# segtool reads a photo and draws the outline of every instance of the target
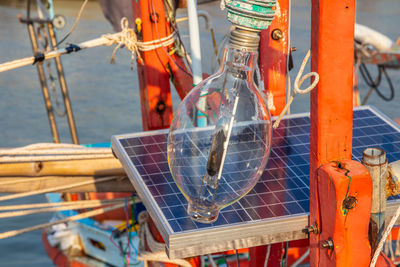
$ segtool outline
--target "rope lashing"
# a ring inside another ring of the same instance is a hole
[[[69,46],[64,49],[66,49],[66,53],[68,54],[72,52],[77,52],[81,50],[81,47],[77,45],[73,44],[69,44]]]
[[[124,46],[131,51],[132,55],[132,62],[134,59],[136,54],[141,64],[144,64],[139,51],[150,51],[164,46],[168,46],[174,43],[176,39],[177,35],[175,31],[169,35],[165,37],[155,40],[144,42],[138,41],[137,36],[135,32],[132,28],[129,28],[129,20],[125,17],[121,19],[121,28],[122,30],[119,35],[102,35],[110,40],[110,44],[105,44],[107,45],[118,44],[114,49],[111,60],[111,64],[115,62],[115,55],[118,49]]]
[[[37,52],[34,56],[34,60],[32,64],[33,65],[37,64],[36,63],[44,61],[45,57],[45,55],[43,53],[39,52]]]
[[[278,128],[279,124],[283,117],[286,113],[290,106],[296,94],[306,94],[310,92],[315,88],[319,81],[319,74],[315,72],[311,72],[306,74],[307,75],[302,76],[304,69],[309,59],[310,55],[310,50],[309,50],[304,58],[294,83],[294,87],[292,95],[279,116],[273,125],[274,129]],[[311,77],[315,77],[313,82],[310,86],[305,89],[301,90],[300,88],[304,81]]]

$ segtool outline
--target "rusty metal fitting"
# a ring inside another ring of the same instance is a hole
[[[400,194],[400,160],[393,162],[388,165],[388,172],[385,189],[387,198],[391,196],[395,196]]]
[[[328,239],[322,242],[322,248],[328,249],[332,249],[334,248],[334,244],[332,239],[330,238],[328,238]]]
[[[274,29],[271,34],[271,38],[274,40],[278,40],[277,41],[283,38],[283,33],[281,29]]]
[[[308,234],[312,233],[313,234],[317,234],[319,233],[319,229],[318,228],[317,223],[313,223],[315,224],[308,226],[302,230],[303,233]]]
[[[349,196],[345,198],[342,203],[343,208],[349,210],[353,209],[356,206],[357,202],[357,198],[353,196]]]
[[[363,165],[371,166],[372,167],[377,166],[381,166],[386,163],[387,163],[386,152],[383,150],[384,149],[371,147],[364,150],[363,153],[362,161]]]

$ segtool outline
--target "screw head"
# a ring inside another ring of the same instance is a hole
[[[278,29],[274,29],[271,34],[272,39],[275,40],[279,40],[283,38],[283,34],[282,30]]]
[[[330,238],[326,239],[328,240],[323,241],[322,246],[324,248],[328,249],[332,249],[334,248],[334,244],[332,239]]]

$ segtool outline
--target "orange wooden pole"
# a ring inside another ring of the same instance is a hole
[[[161,47],[154,50],[142,52],[143,66],[141,62],[137,63],[139,80],[143,130],[152,130],[164,128],[168,128],[173,116],[172,103],[167,65],[169,61],[169,47]],[[153,0],[144,0],[138,1],[132,0],[134,22],[139,18],[141,31],[137,28],[139,37],[145,42],[160,39],[169,35],[168,23],[165,14],[163,1]]]
[[[312,0],[311,27],[311,50],[312,54],[311,67],[312,71],[318,72],[320,77],[318,87],[311,92],[311,111],[310,178],[310,225],[316,224],[321,228],[321,204],[335,205],[333,203],[319,202],[317,178],[317,170],[321,165],[333,160],[344,159],[351,159],[352,153],[352,119],[353,115],[352,108],[353,64],[354,53],[353,49],[355,14],[355,0],[334,0],[330,1]],[[310,234],[310,266],[320,266],[320,240],[320,235]]]
[[[288,32],[289,0],[279,0],[280,12],[274,19],[268,29],[262,31],[260,35],[261,38],[259,51],[260,55],[259,61],[260,73],[264,83],[265,90],[269,93],[273,95],[273,101],[275,109],[269,110],[273,116],[280,114],[284,107],[286,102],[286,80],[287,70],[286,66],[288,46]]]

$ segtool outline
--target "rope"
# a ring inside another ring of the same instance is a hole
[[[28,162],[67,160],[81,160],[85,159],[108,158],[112,158],[114,157],[112,153],[111,148],[88,148],[81,146],[77,145],[61,144],[52,144],[40,143],[18,148],[10,149],[0,149],[0,163],[21,162]]]
[[[135,52],[143,65],[139,51],[148,51],[173,44],[177,38],[177,32],[175,31],[168,36],[159,39],[146,42],[142,42],[138,41],[136,34],[133,29],[128,27],[128,20],[124,17],[121,22],[122,31],[114,34],[106,34],[99,38],[94,39],[75,45],[71,44],[66,48],[58,49],[50,52],[44,53],[44,61],[64,54],[68,54],[72,52],[77,52],[84,49],[105,45],[106,46],[117,45],[113,52],[111,61],[113,61],[117,50],[124,45],[132,52],[132,60],[135,58]],[[2,72],[21,67],[33,64],[35,61],[35,57],[28,57],[26,58],[18,59],[0,64],[0,72]],[[40,55],[38,59],[42,60]]]
[[[306,94],[313,90],[315,88],[319,81],[319,77],[318,73],[314,72],[307,73],[306,75],[302,76],[305,67],[309,59],[310,55],[310,50],[309,50],[304,58],[294,83],[294,89],[292,95],[279,116],[273,125],[273,128],[276,129],[279,125],[283,117],[286,113],[290,106],[296,94]],[[300,90],[300,87],[305,80],[312,77],[314,77],[314,81],[313,82],[310,86],[303,90]]]
[[[38,156],[33,156],[35,157],[27,156],[4,156],[0,157],[0,163],[22,162],[43,161],[51,161],[72,160],[76,160],[95,159],[114,158],[114,156],[110,153],[106,153],[108,154],[98,154],[76,155],[60,155]]]
[[[88,201],[77,203],[78,204],[73,203],[68,205],[56,207],[38,208],[22,210],[5,212],[0,212],[0,218],[4,218],[24,216],[34,214],[52,212],[62,211],[69,210],[74,210],[90,208],[94,208],[96,207],[120,203],[124,201],[123,199],[110,199],[106,200],[101,200],[103,201],[98,200],[93,202],[85,203]],[[74,201],[68,201],[71,202],[76,202]]]
[[[0,239],[3,239],[29,232],[45,228],[55,225],[72,221],[80,220],[81,219],[95,216],[106,212],[124,207],[125,203],[122,203],[111,206],[112,207],[101,208],[86,212],[76,215],[55,221],[50,222],[33,226],[16,230],[12,230],[7,232],[0,233]],[[132,204],[132,201],[129,201],[129,205]]]
[[[393,227],[400,215],[400,206],[399,206],[396,211],[390,222],[384,232],[375,252],[370,264],[370,267],[374,267],[381,252],[385,243],[385,241],[390,233]]]
[[[91,200],[66,201],[60,202],[44,203],[22,204],[16,205],[0,206],[0,211],[9,210],[15,210],[34,209],[42,208],[55,207],[59,207],[70,206],[81,205],[97,203],[102,203],[106,204],[115,202],[122,201],[125,199],[123,198],[117,198],[113,199]],[[134,198],[137,203],[142,202],[138,199]]]
[[[143,212],[139,214],[138,222],[139,220],[139,228],[138,233],[140,240],[140,252],[137,258],[140,261],[144,261],[144,266],[148,266],[147,265],[149,261],[161,262],[170,263],[185,267],[191,267],[191,264],[187,261],[183,259],[178,259],[170,260],[165,251],[165,244],[157,242],[153,237],[150,231],[148,224],[148,216],[147,212]],[[145,251],[145,243],[144,245],[145,239],[151,252]]]
[[[138,41],[137,36],[135,32],[132,28],[129,28],[129,20],[125,17],[121,19],[121,28],[122,30],[118,36],[112,35],[104,35],[104,37],[109,38],[111,42],[118,44],[114,49],[111,60],[111,64],[115,62],[115,55],[118,49],[124,46],[131,51],[131,58],[133,62],[136,54],[141,64],[144,64],[139,51],[150,51],[165,46],[169,46],[175,42],[177,33],[176,34],[176,30],[166,37],[151,41],[143,42]]]
[[[81,146],[67,147],[59,146],[61,147],[53,146],[51,147],[46,147],[36,148],[24,147],[12,149],[0,149],[0,156],[5,155],[33,155],[74,155],[79,154],[77,155],[86,154],[112,154],[111,148],[89,148]]]
[[[111,176],[113,177],[105,177],[96,179],[93,181],[87,181],[76,183],[65,185],[53,187],[51,187],[33,191],[14,194],[2,196],[0,197],[0,201],[2,201],[31,196],[40,194],[59,191],[72,188],[86,185],[96,183],[105,182],[117,179],[119,179],[117,178],[123,179],[127,177],[115,176]]]

